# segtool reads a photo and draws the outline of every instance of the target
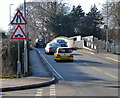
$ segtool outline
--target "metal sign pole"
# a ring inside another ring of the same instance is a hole
[[[17,68],[17,78],[20,78],[21,76],[21,68],[20,55],[20,39],[18,39],[18,55]]]

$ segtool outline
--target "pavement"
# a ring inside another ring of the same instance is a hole
[[[113,61],[119,64],[120,62],[120,58],[119,60],[120,56],[120,55],[109,52],[107,52],[104,50],[99,50],[99,52],[97,52],[93,50],[88,48],[83,48],[85,49],[79,49],[76,51],[82,52],[80,51],[87,53],[92,54],[90,55],[95,55],[101,58],[106,59],[112,61]]]
[[[4,92],[8,91],[19,90],[28,89],[41,87],[50,85],[56,82],[56,80],[53,76],[52,77],[50,73],[43,65],[40,60],[40,58],[38,54],[34,48],[32,51],[31,49],[29,55],[30,66],[30,70],[31,76],[13,79],[8,79],[0,80],[0,83],[1,81],[2,85],[0,85],[0,91]],[[103,58],[103,57],[109,60],[112,60],[116,62],[120,62],[118,58],[119,55],[114,54],[110,53],[104,51],[97,53],[93,51],[85,49],[80,49],[76,51],[78,51],[86,52],[87,53],[94,54],[98,56]]]
[[[31,76],[19,78],[9,79],[10,78],[6,79],[0,79],[0,83],[1,81],[2,85],[0,85],[0,91],[4,92],[9,91],[19,90],[28,89],[41,87],[50,85],[56,82],[56,81],[50,74],[43,65],[40,60],[40,58],[37,52],[35,51],[37,50],[30,50],[29,54],[30,56],[29,55],[30,65],[30,70]]]

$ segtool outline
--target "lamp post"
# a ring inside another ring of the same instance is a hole
[[[106,0],[106,51],[108,51],[108,0]]]
[[[14,4],[10,4],[9,7],[9,16],[10,16],[9,20],[11,23],[11,6]],[[9,22],[9,31],[11,34],[11,24]]]
[[[27,39],[25,39],[24,42],[24,75],[27,76],[28,76],[28,54],[27,43]],[[24,0],[24,10],[23,8],[24,15],[25,20],[26,18],[26,0]],[[24,31],[27,37],[28,37],[27,33],[26,32],[26,24],[24,27]]]

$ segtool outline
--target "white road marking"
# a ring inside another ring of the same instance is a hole
[[[88,66],[90,66],[86,63],[82,63],[84,64]]]
[[[84,64],[95,70],[100,71],[102,71],[100,69],[93,67],[92,68],[89,64],[85,63]]]
[[[56,85],[52,85],[51,87],[50,85],[50,96],[55,96],[56,95],[55,86]]]
[[[117,79],[118,78],[108,73],[105,73],[105,74]]]
[[[55,85],[51,85],[50,87],[55,87]]]
[[[88,52],[91,54],[95,54],[96,53]]]
[[[55,96],[57,94],[54,93],[50,93],[50,96]]]
[[[53,89],[50,88],[50,91],[55,91],[55,88]]]
[[[83,51],[86,53],[92,54],[96,54],[95,53],[87,51]]]
[[[96,71],[101,71],[101,72],[103,71],[99,69],[94,67],[90,67],[87,63],[83,63],[93,69],[98,70]],[[105,73],[105,74],[117,79],[118,78],[108,73]]]
[[[94,67],[90,67],[93,69],[97,70],[98,71],[102,71],[99,69]]]
[[[55,94],[55,91],[50,91],[50,94],[54,94],[53,93]]]
[[[60,79],[64,79],[63,78],[60,74],[59,75],[57,71],[56,73],[56,71],[52,66],[47,60],[44,56],[45,55],[42,55],[48,64],[49,66],[57,76],[59,76]]]
[[[56,71],[52,66],[47,60],[45,56],[43,54],[41,55],[41,53],[37,48],[38,53],[43,57],[46,62],[49,66],[50,68],[54,73],[55,74],[57,75],[59,79],[63,79],[63,78],[60,74],[59,75],[57,71],[56,73]]]
[[[36,96],[42,96],[42,93],[43,89],[38,89]]]
[[[44,89],[38,89],[38,91],[42,91]]]
[[[53,87],[49,87],[52,89],[56,88],[52,86]]]
[[[117,62],[120,62],[120,61],[109,57],[105,57],[108,59],[110,59]]]

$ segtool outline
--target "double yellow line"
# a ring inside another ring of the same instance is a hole
[[[10,80],[10,78],[0,78],[0,80]]]

